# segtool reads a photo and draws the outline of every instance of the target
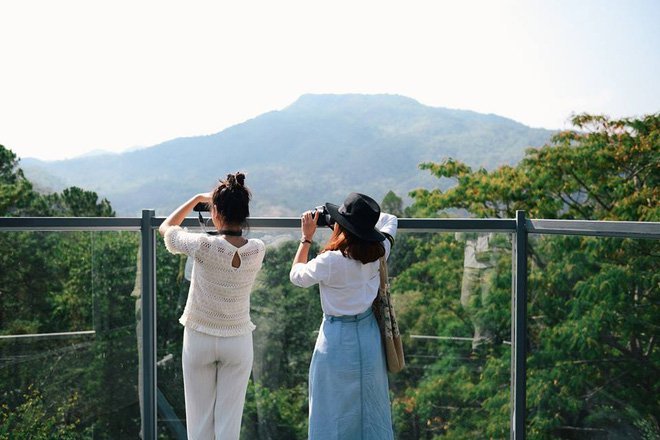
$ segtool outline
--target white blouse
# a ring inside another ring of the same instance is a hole
[[[290,279],[293,284],[302,287],[309,287],[317,283],[319,284],[322,309],[325,314],[336,316],[360,314],[370,308],[377,294],[380,283],[379,272],[379,261],[364,264],[359,261],[344,257],[340,251],[327,251],[306,263],[300,263],[294,264],[290,272]],[[398,221],[396,217],[382,212],[375,228],[395,238]],[[382,242],[385,248],[385,257],[389,257],[391,245],[388,239]]]
[[[186,254],[193,258],[193,267],[188,297],[184,311],[179,321],[182,325],[197,331],[211,335],[227,337],[245,334],[256,329],[250,318],[250,295],[257,274],[261,267],[265,253],[265,245],[261,240],[251,239],[244,245],[237,248],[222,237],[199,233],[192,233],[177,226],[167,228],[164,237],[165,246],[172,254]],[[236,268],[232,266],[232,259],[237,252],[242,264]]]

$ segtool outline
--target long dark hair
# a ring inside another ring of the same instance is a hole
[[[232,225],[236,225],[247,226],[247,217],[249,217],[249,203],[251,199],[251,192],[245,185],[245,174],[241,172],[233,174],[228,174],[226,179],[220,181],[214,190],[212,196],[212,202],[218,216],[226,223]]]
[[[385,255],[385,250],[382,243],[362,240],[335,222],[333,233],[322,252],[339,250],[344,257],[350,258],[361,262],[364,264],[376,261],[381,257]]]

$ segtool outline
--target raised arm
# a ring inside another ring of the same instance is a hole
[[[211,193],[202,193],[194,196],[176,209],[163,221],[159,228],[159,232],[163,237],[169,227],[180,225],[185,218],[193,209],[197,203],[210,203],[211,199]]]
[[[389,235],[393,238],[395,238],[397,230],[398,224],[398,218],[391,214],[381,212],[379,219],[375,227],[381,232]]]
[[[378,230],[385,234],[388,238],[384,244],[386,253],[386,257],[389,257],[391,247],[394,243],[398,225],[398,220],[396,216],[387,213],[381,212],[379,219],[375,226]]]
[[[313,238],[317,228],[317,219],[320,214],[317,212],[306,211],[301,218],[301,240],[297,251],[294,257],[293,264],[294,265],[298,263],[307,263],[308,259],[308,253],[312,243]]]

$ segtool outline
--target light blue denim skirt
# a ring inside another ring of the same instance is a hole
[[[384,351],[377,322],[371,309],[359,315],[338,317],[325,315],[321,325],[310,367],[309,380],[309,440],[384,440],[393,439],[393,433],[388,381]]]

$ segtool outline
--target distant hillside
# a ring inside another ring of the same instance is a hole
[[[136,215],[143,208],[155,208],[158,214],[164,214],[195,193],[208,190],[218,178],[231,171],[243,170],[248,173],[247,182],[254,192],[253,216],[292,215],[325,201],[340,202],[349,191],[367,192],[379,201],[390,188],[403,197],[414,188],[435,186],[439,182],[417,168],[419,163],[453,157],[472,165],[489,168],[517,162],[527,147],[544,145],[551,137],[552,131],[531,128],[506,118],[467,111],[424,106],[412,99],[394,95],[304,95],[286,109],[267,113],[212,135],[177,139],[147,148],[118,154],[103,154],[58,161],[23,160],[21,164],[27,176],[41,187],[57,190],[73,185],[96,191],[110,200],[118,215]]]

